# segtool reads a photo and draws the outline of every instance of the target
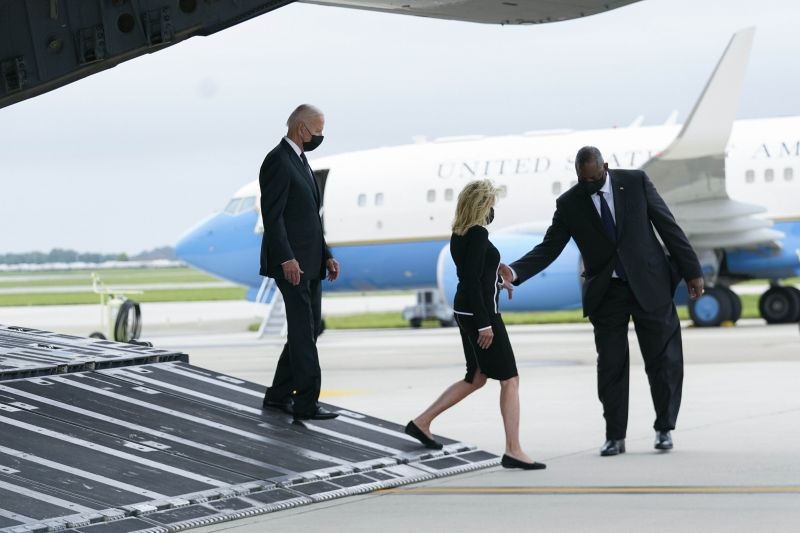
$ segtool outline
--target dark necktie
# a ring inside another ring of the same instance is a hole
[[[304,153],[300,153],[300,157],[307,171],[307,176],[310,180],[310,184],[314,193],[315,199],[317,198],[317,188],[316,183],[313,172]]]
[[[605,232],[612,241],[612,242],[616,243],[616,226],[608,204],[605,199],[603,192],[599,191],[597,193],[600,203],[601,218]],[[618,254],[615,251],[615,265],[614,269],[621,280],[626,280],[627,276],[626,275]]]

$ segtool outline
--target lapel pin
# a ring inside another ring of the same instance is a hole
[[[625,189],[623,188],[625,187],[620,186],[619,189],[620,191]]]

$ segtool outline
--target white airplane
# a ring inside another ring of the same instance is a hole
[[[491,178],[501,190],[491,237],[506,261],[514,260],[539,243],[552,215],[557,197],[575,184],[574,153],[585,144],[599,147],[611,167],[644,169],[648,173],[699,254],[709,290],[689,308],[697,325],[713,326],[740,318],[741,301],[728,286],[743,279],[768,278],[774,283],[760,298],[760,313],[769,323],[800,321],[800,290],[778,284],[781,279],[800,275],[800,117],[734,120],[754,32],[751,28],[734,35],[685,125],[675,124],[675,113],[661,126],[643,127],[639,118],[627,128],[584,131],[537,131],[498,137],[455,137],[331,156],[311,161],[323,195],[326,238],[343,267],[338,282],[325,285],[325,290],[435,289],[442,301],[451,302],[457,279],[447,248],[455,202],[462,187],[471,179]],[[259,212],[259,182],[253,181],[235,193],[223,211],[210,216],[184,235],[175,249],[182,260],[217,276],[248,286],[248,298],[255,298],[263,282],[258,270],[262,226]],[[503,304],[505,310],[579,309],[581,260],[572,242],[557,261],[538,276],[517,289],[512,300]],[[414,326],[420,317],[411,317]]]

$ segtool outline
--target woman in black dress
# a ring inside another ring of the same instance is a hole
[[[506,437],[505,453],[501,463],[505,468],[544,469],[545,465],[534,461],[522,451],[519,440],[519,425],[520,411],[518,390],[519,379],[512,348],[498,308],[499,293],[503,286],[498,275],[500,254],[489,240],[486,226],[493,220],[497,190],[488,179],[469,182],[459,195],[449,249],[457,269],[458,284],[454,302],[454,314],[459,327],[466,361],[466,375],[464,379],[448,387],[432,405],[406,426],[405,432],[429,448],[441,450],[442,444],[433,439],[429,426],[437,416],[483,386],[488,378],[500,380],[500,402]]]

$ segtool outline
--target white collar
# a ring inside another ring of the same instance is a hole
[[[611,192],[611,176],[610,171],[607,171],[607,178],[603,186],[598,192],[602,192],[604,196],[610,194]]]
[[[296,143],[287,136],[286,135],[283,139],[291,146],[299,158],[301,156],[302,152],[302,150],[298,147]]]

